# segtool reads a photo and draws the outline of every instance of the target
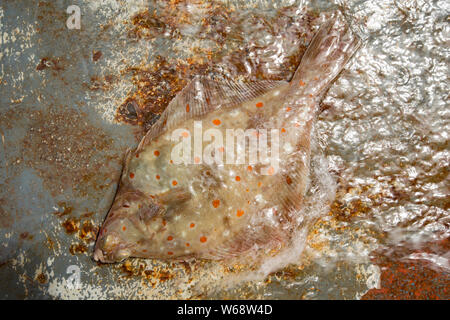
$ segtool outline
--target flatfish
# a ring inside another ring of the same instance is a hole
[[[170,260],[208,259],[221,260],[276,252],[289,244],[294,230],[298,227],[304,195],[308,188],[309,176],[311,131],[318,112],[318,102],[361,44],[340,14],[336,14],[318,30],[291,81],[262,81],[247,83],[213,79],[198,75],[173,99],[161,116],[141,141],[136,149],[128,151],[116,196],[97,238],[94,255],[95,260],[107,263],[117,262],[130,257],[137,257]]]

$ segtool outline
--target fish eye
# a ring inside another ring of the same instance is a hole
[[[110,250],[119,244],[120,240],[117,236],[110,234],[109,234],[102,238],[102,248],[105,250]]]

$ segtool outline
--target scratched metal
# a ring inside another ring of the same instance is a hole
[[[449,298],[449,136],[449,81],[450,33],[448,1],[394,0],[370,1],[221,1],[72,1],[81,8],[81,30],[70,30],[66,27],[67,1],[1,1],[0,9],[0,298],[37,299],[133,299],[222,298],[348,299],[371,298]],[[116,112],[130,97],[144,105],[142,113],[157,114],[184,82],[179,82],[165,91],[158,87],[155,97],[141,91],[157,85],[141,86],[140,76],[161,71],[158,80],[164,86],[171,72],[186,80],[197,72],[220,73],[227,77],[252,79],[267,78],[288,80],[315,30],[337,6],[341,9],[357,33],[364,39],[364,45],[324,98],[323,111],[316,126],[311,188],[304,214],[316,218],[301,231],[289,255],[267,260],[263,266],[229,266],[203,261],[180,264],[134,259],[116,265],[98,265],[91,259],[96,230],[104,218],[113,198],[126,148],[135,146],[147,125],[115,118]],[[75,281],[71,270],[80,270],[80,283]],[[143,13],[145,25],[132,19]]]

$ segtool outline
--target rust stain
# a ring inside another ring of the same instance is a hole
[[[300,269],[296,266],[289,266],[277,272],[271,274],[265,281],[271,282],[272,278],[276,278],[278,281],[282,279],[286,281],[292,281],[298,278],[301,274],[301,269]]]
[[[298,9],[294,6],[280,9],[274,17],[258,17],[252,16],[245,19],[231,7],[216,1],[197,3],[202,9],[203,20],[191,15],[185,6],[192,5],[189,1],[170,1],[167,5],[157,10],[143,10],[130,19],[128,37],[137,41],[141,39],[152,40],[159,36],[177,41],[181,39],[180,32],[186,24],[194,25],[199,28],[196,36],[200,39],[209,41],[207,47],[193,47],[188,49],[188,56],[171,60],[158,56],[150,66],[129,66],[124,73],[131,73],[134,89],[118,108],[115,119],[134,125],[139,125],[148,130],[172,99],[187,83],[195,75],[213,74],[220,77],[237,78],[244,80],[289,80],[293,74],[314,33],[314,27],[317,23],[318,13],[314,11],[292,14]],[[277,68],[272,70],[266,68],[271,57],[263,58],[260,53],[276,51],[273,44],[266,44],[267,47],[246,43],[243,36],[250,20],[273,36],[277,36],[290,27],[289,35],[295,43],[297,49],[284,56],[282,61],[277,61]],[[258,55],[258,61],[250,57]],[[291,27],[297,23],[302,27]]]
[[[132,266],[130,262],[126,261],[120,266],[121,271],[125,274],[126,274],[126,276],[130,277],[140,272],[143,267],[139,266],[139,269],[137,270],[135,270]]]
[[[414,259],[409,259],[408,256],[415,253],[430,253],[442,256],[446,254],[450,251],[450,237],[440,241],[427,243],[423,244],[420,249],[408,248],[408,246],[389,247],[373,254],[373,261],[380,266],[382,271],[381,278],[381,289],[370,289],[362,298],[367,300],[374,299],[417,300],[415,299],[438,300],[446,300],[450,299],[450,274],[446,271],[426,260]]]
[[[41,284],[45,284],[47,281],[47,276],[45,274],[41,273],[36,277],[36,280]]]
[[[158,57],[151,68],[128,68],[127,71],[132,73],[132,79],[135,89],[125,100],[118,109],[116,115],[116,120],[126,122],[135,125],[140,125],[147,129],[159,118],[159,116],[165,109],[169,103],[175,96],[187,83],[189,77],[186,73],[188,68],[181,62],[172,64],[162,57]],[[194,66],[200,75],[200,69],[205,66]]]
[[[107,91],[111,89],[113,84],[117,79],[117,77],[113,75],[109,74],[106,75],[102,77],[96,76],[92,76],[89,83],[83,82],[83,87],[88,90],[93,91],[99,91],[97,90]]]
[[[54,250],[55,246],[55,242],[50,237],[46,236],[46,241],[45,243],[48,249],[50,250]]]
[[[73,234],[79,230],[79,222],[77,219],[71,218],[63,222],[62,225],[64,228],[67,234]]]
[[[4,203],[4,200],[0,199],[0,228],[9,228],[12,226],[13,222],[13,218],[11,214],[2,207],[2,203]]]
[[[369,213],[371,209],[369,205],[359,199],[355,199],[348,203],[345,203],[338,199],[333,202],[331,206],[331,213],[337,220],[344,221],[350,221],[358,217],[364,216]]]
[[[81,218],[89,218],[93,216],[94,214],[95,216],[95,212],[90,211],[92,212],[87,212],[82,214],[80,217]]]
[[[349,183],[339,179],[338,183],[338,188],[335,199],[330,206],[329,216],[331,216],[339,222],[350,222],[359,219],[368,218],[370,215],[374,207],[378,207],[384,203],[385,196],[383,191],[376,193],[372,193],[371,186],[367,185],[355,187],[350,186]],[[351,200],[344,200],[348,197]],[[367,200],[360,200],[363,198]]]
[[[62,216],[70,215],[72,213],[73,209],[73,207],[68,206],[66,202],[59,202],[57,203],[59,207],[62,207],[62,211],[58,211],[53,213],[55,215],[59,217],[64,217]]]
[[[160,283],[161,282],[164,282],[170,280],[174,278],[174,274],[167,270],[162,270],[158,269],[156,270],[147,270],[143,273],[145,274],[147,278],[154,279],[158,279]]]
[[[63,59],[61,58],[53,58],[45,57],[40,60],[40,62],[36,67],[36,71],[41,71],[46,69],[50,69],[54,71],[62,71],[65,69],[63,65]]]
[[[80,230],[79,231],[79,238],[86,242],[87,243],[95,241],[97,233],[98,233],[98,228],[93,225],[91,221],[84,221],[81,226]]]
[[[118,267],[127,279],[128,278],[135,277],[140,278],[147,281],[153,288],[159,283],[171,280],[171,279],[175,278],[175,273],[171,269],[169,265],[167,268],[155,267],[151,269],[147,269],[145,265],[141,263],[137,266],[134,266],[131,262],[127,260],[119,265]]]
[[[19,235],[20,239],[27,240],[31,240],[35,237],[28,232],[23,232]]]
[[[89,250],[88,245],[95,241],[98,231],[98,227],[94,226],[91,220],[87,220],[83,221],[81,219],[89,217],[93,215],[93,212],[89,212],[84,214],[83,214],[78,218],[69,218],[64,221],[62,225],[66,233],[70,235],[76,235],[80,242],[73,244],[69,247],[69,251],[72,255],[83,254],[87,253]],[[52,244],[51,248],[54,246]]]
[[[72,244],[69,249],[69,251],[72,255],[83,254],[87,252],[88,250],[88,248],[83,244],[80,243],[76,244]]]
[[[92,59],[94,62],[98,61],[101,57],[102,56],[102,52],[100,50],[98,51],[94,51],[93,54]]]
[[[184,261],[181,261],[180,264],[184,269],[187,274],[192,272],[192,269],[189,263]]]

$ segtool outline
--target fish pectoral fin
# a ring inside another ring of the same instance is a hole
[[[184,202],[190,199],[191,199],[191,193],[187,190],[186,189],[181,187],[177,187],[158,195],[158,199],[161,204],[165,206],[174,205],[176,205]]]
[[[153,202],[146,206],[139,211],[139,216],[140,220],[144,222],[146,224],[152,220],[155,216],[162,215],[166,212],[166,208],[161,204],[155,201],[151,201]]]
[[[171,213],[170,207],[176,206],[190,199],[191,199],[191,194],[184,188],[179,187],[170,190],[153,197],[149,203],[140,209],[139,214],[140,220],[146,224],[151,221],[157,216],[166,216],[170,211]]]

